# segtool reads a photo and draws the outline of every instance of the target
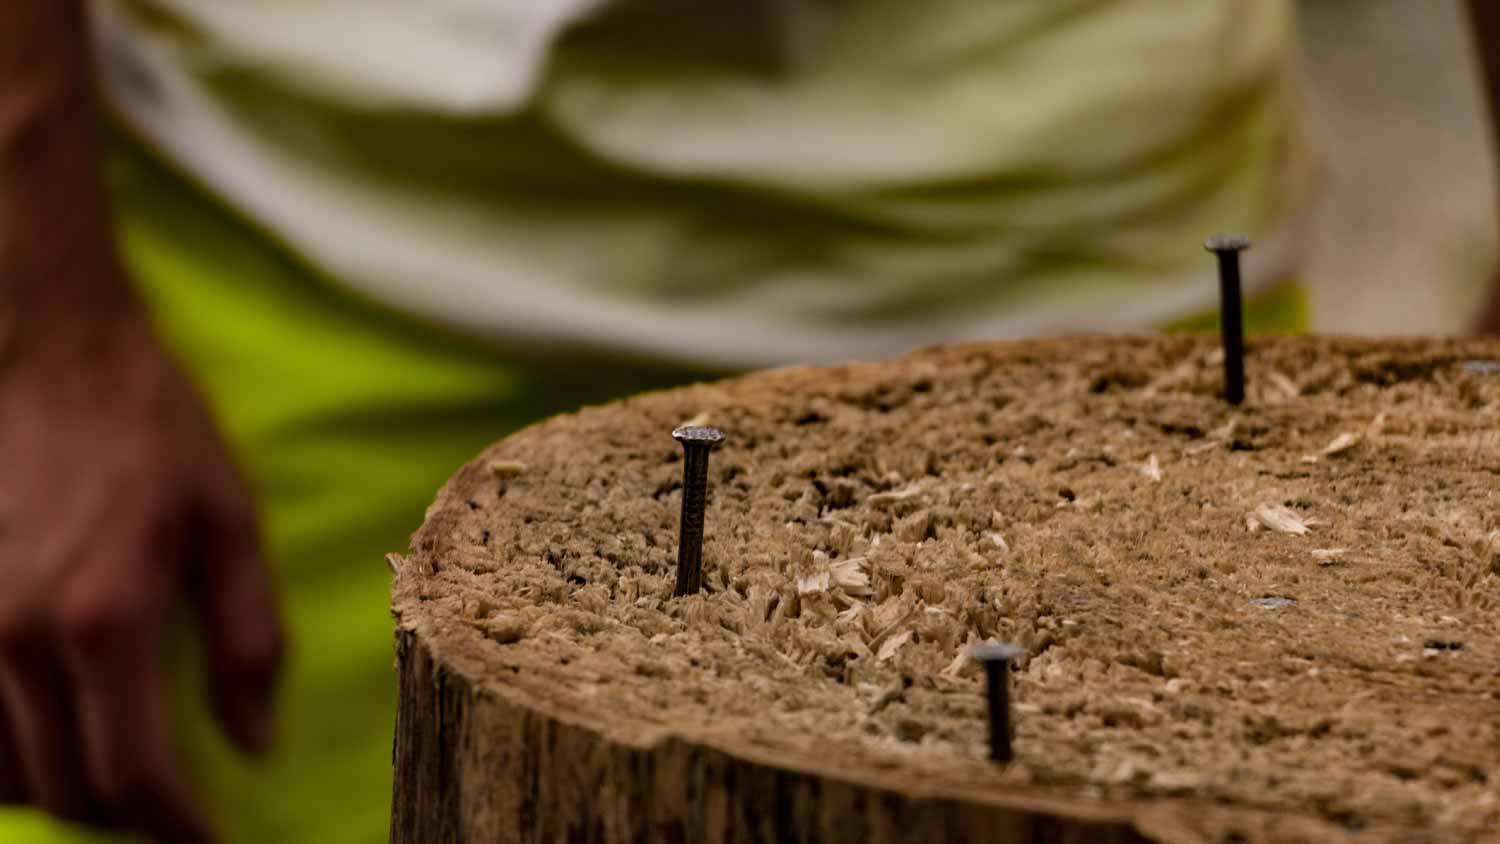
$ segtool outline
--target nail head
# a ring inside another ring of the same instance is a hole
[[[980,662],[1009,661],[1021,655],[1024,651],[1019,645],[1004,643],[1000,644],[994,643],[983,643],[972,647],[969,651],[970,657]]]
[[[671,435],[679,442],[685,444],[691,443],[696,444],[716,445],[724,440],[725,436],[721,431],[710,427],[686,425],[676,428]]]
[[[1236,252],[1249,249],[1251,244],[1249,238],[1243,235],[1227,234],[1220,234],[1209,237],[1204,244],[1205,249],[1211,252]]]

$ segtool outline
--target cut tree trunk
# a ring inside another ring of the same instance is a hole
[[[548,421],[503,440],[458,473],[438,496],[407,557],[393,556],[399,701],[392,842],[616,842],[1493,841],[1500,824],[1500,673],[1500,341],[1258,339],[1249,344],[1247,402],[1230,408],[1218,396],[1222,366],[1208,337],[1049,340],[933,349],[891,363],[782,370],[644,396]],[[729,439],[712,457],[702,593],[673,597],[682,453],[669,432],[687,419],[724,429]],[[983,674],[964,654],[978,641],[1017,641],[1025,652],[1012,666],[1016,760],[1005,766],[988,761]]]
[[[477,690],[475,682],[437,664],[415,633],[406,630],[397,637],[401,703],[396,742],[397,778],[391,840],[400,844],[455,842],[760,842],[843,841],[877,842],[1130,842],[1143,840],[1123,816],[1069,812],[1064,805],[1011,806],[922,795],[919,789],[891,789],[788,768],[672,737],[644,744],[612,741],[598,731],[549,715],[535,707]]]

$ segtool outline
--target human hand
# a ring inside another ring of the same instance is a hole
[[[273,691],[283,645],[269,576],[260,556],[256,518],[249,495],[197,395],[164,354],[135,308],[81,319],[32,319],[14,328],[0,371],[0,587],[0,801],[31,804],[63,818],[138,830],[161,842],[196,844],[215,837],[173,754],[162,650],[164,628],[174,597],[185,596],[197,611],[211,660],[212,698],[224,731],[246,752],[263,754],[273,739]]]

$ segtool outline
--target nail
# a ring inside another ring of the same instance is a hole
[[[677,579],[674,595],[681,596],[696,594],[702,586],[702,550],[708,478],[709,453],[724,439],[724,433],[712,428],[699,426],[683,426],[674,430],[672,436],[684,446],[685,453]]]
[[[1221,333],[1224,351],[1225,387],[1225,400],[1232,405],[1242,404],[1244,397],[1244,370],[1243,325],[1239,253],[1251,247],[1249,239],[1241,235],[1216,235],[1206,239],[1205,248],[1215,254],[1218,261],[1221,298]]]
[[[1013,644],[981,644],[969,649],[970,656],[984,665],[987,681],[988,717],[991,749],[990,757],[994,762],[1005,763],[1012,761],[1011,724],[1008,679],[1008,666],[1010,661],[1023,653],[1023,649]]]

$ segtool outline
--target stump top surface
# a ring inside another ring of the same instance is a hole
[[[1474,362],[1500,361],[1500,342],[1257,338],[1248,345],[1248,401],[1235,409],[1219,400],[1221,363],[1212,337],[1048,340],[932,349],[890,363],[784,369],[644,396],[546,421],[494,445],[443,488],[406,558],[395,558],[394,611],[444,665],[488,692],[635,746],[677,737],[768,763],[913,793],[1031,805],[1060,814],[1149,814],[1171,840],[1218,840],[1232,830],[1247,840],[1479,840],[1500,822],[1500,374]],[[711,464],[702,595],[673,599],[683,455],[671,432],[688,423],[726,432]],[[969,653],[982,641],[1018,642],[1025,651],[1012,663],[1016,763],[1001,767],[987,762],[982,670]]]

